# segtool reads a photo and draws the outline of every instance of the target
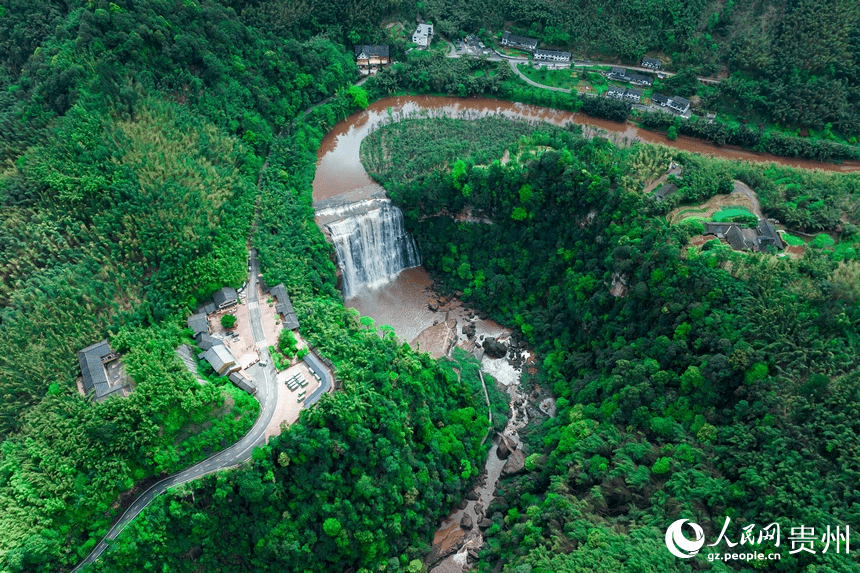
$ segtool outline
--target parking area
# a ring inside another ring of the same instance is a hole
[[[304,362],[299,362],[298,364],[278,373],[277,379],[278,387],[278,401],[272,421],[266,431],[266,437],[280,434],[284,421],[289,426],[297,420],[305,402],[299,398],[310,396],[321,384]]]

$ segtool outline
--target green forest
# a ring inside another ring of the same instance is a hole
[[[730,79],[702,98],[793,129],[831,129],[840,136],[830,143],[762,134],[763,125],[684,127],[683,134],[821,160],[851,158],[858,128],[858,6],[846,1],[673,3],[421,2],[141,0],[0,0],[0,404],[0,573],[70,571],[85,557],[133,498],[152,483],[230,445],[249,431],[260,404],[201,364],[202,385],[176,356],[177,345],[192,343],[184,319],[218,288],[247,280],[247,248],[257,248],[266,284],[284,283],[301,323],[301,335],[335,363],[343,391],[328,395],[242,467],[175,488],[154,501],[88,571],[421,571],[434,529],[478,479],[489,445],[488,408],[468,357],[438,362],[400,343],[391,329],[344,309],[336,284],[334,253],[314,221],[311,186],[319,142],[336,123],[383,95],[407,93],[480,94],[624,121],[631,108],[526,86],[504,65],[391,47],[399,62],[357,88],[353,45],[388,41],[386,22],[432,19],[444,35],[508,29],[537,36],[544,44],[633,61],[647,53],[707,74],[729,65]],[[774,521],[820,527],[856,524],[857,361],[859,328],[858,177],[680,156],[685,173],[679,193],[660,205],[643,192],[643,182],[662,165],[662,154],[644,145],[622,149],[568,130],[488,118],[477,125],[442,121],[393,125],[373,135],[363,160],[406,214],[429,270],[478,309],[522,333],[538,355],[538,367],[524,384],[554,388],[559,414],[526,434],[527,473],[508,479],[487,515],[493,518],[479,566],[483,571],[726,570],[725,564],[675,560],[662,550],[663,528],[679,515],[702,523],[709,538],[725,514],[738,526]],[[715,242],[688,248],[698,224],[668,225],[663,216],[680,204],[697,204],[738,179],[756,189],[765,212],[798,233],[818,233],[801,258],[738,254]],[[127,398],[95,403],[78,394],[76,351],[106,337],[121,356],[135,389]],[[853,554],[785,558],[777,567],[783,571],[856,570]],[[470,207],[494,225],[459,225],[444,216]],[[505,423],[506,400],[489,385],[494,430]],[[611,281],[624,279],[626,296],[609,295]],[[659,115],[652,128],[670,127]]]
[[[654,172],[648,160],[662,156],[665,171],[669,156],[645,144],[619,150],[603,139],[582,139],[576,126],[566,130],[546,126],[511,143],[508,163],[488,161],[469,121],[416,120],[382,128],[363,141],[362,156],[368,171],[384,184],[410,219],[426,267],[501,324],[515,324],[536,349],[543,368],[525,384],[552,386],[558,396],[558,415],[527,433],[529,472],[507,480],[488,511],[495,523],[481,554],[480,570],[527,571],[687,571],[687,565],[661,551],[666,524],[684,517],[704,526],[706,539],[716,539],[727,515],[738,533],[747,525],[779,522],[785,531],[800,524],[821,528],[853,523],[858,517],[855,482],[860,344],[860,241],[854,177],[673,155],[683,168],[683,185],[674,201],[701,201],[741,179],[762,192],[765,212],[793,215],[796,225],[838,230],[841,248],[810,246],[800,259],[736,252],[714,240],[697,249],[687,241],[703,229],[696,223],[670,227],[662,217],[671,208],[644,193],[640,177]],[[825,554],[786,555],[767,566],[778,571],[856,571],[856,556]],[[803,181],[807,190],[821,185],[820,206],[788,200]],[[493,223],[457,223],[443,213],[463,210]],[[701,556],[689,567],[725,569]],[[839,215],[812,222],[826,203]],[[436,142],[443,139],[462,143],[448,150]],[[617,280],[626,285],[623,294],[609,292]],[[414,156],[422,157],[423,171],[414,171]]]

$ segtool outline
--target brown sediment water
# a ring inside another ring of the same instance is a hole
[[[668,141],[663,134],[640,129],[630,123],[619,123],[570,112],[512,102],[482,98],[453,98],[433,96],[401,96],[381,99],[362,111],[354,114],[336,125],[323,139],[318,154],[316,177],[313,184],[313,197],[315,202],[330,198],[358,188],[375,185],[365,171],[359,159],[360,143],[366,136],[381,125],[407,117],[437,117],[442,116],[466,119],[477,119],[493,115],[561,125],[571,123],[582,124],[589,133],[593,127],[607,132],[613,139],[657,143],[684,151],[722,158],[781,164],[796,167],[842,172],[860,171],[860,163],[852,161],[839,165],[802,159],[782,157],[746,150],[733,146],[720,146],[682,135],[675,141]]]

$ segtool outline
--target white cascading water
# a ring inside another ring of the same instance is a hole
[[[343,295],[345,299],[354,295],[360,288],[380,286],[394,279],[404,269],[418,266],[422,263],[413,237],[405,230],[402,212],[388,200],[376,200],[372,209],[325,225],[329,230],[337,252],[338,264],[342,271],[343,279]]]

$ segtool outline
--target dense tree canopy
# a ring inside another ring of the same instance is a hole
[[[779,521],[784,529],[803,524],[819,528],[854,523],[858,498],[850,484],[857,469],[850,453],[857,445],[858,376],[860,308],[856,297],[840,286],[858,269],[857,212],[842,212],[841,248],[809,246],[801,259],[737,253],[715,241],[700,249],[686,246],[693,227],[667,225],[660,215],[670,208],[643,194],[640,179],[653,152],[641,145],[623,151],[600,139],[589,140],[549,126],[512,146],[510,163],[474,161],[471,148],[448,157],[432,137],[418,137],[445,129],[448,139],[469,142],[471,123],[417,119],[413,125],[385,127],[365,140],[365,162],[403,206],[416,234],[425,265],[498,321],[515,325],[536,347],[542,369],[530,383],[552,385],[559,397],[557,416],[528,435],[529,473],[509,480],[488,511],[494,521],[481,566],[488,572],[501,560],[508,571],[539,569],[593,571],[598,548],[608,571],[623,561],[645,570],[672,570],[680,565],[662,552],[664,528],[684,517],[703,525],[709,541],[715,540],[728,514],[739,537],[741,526]],[[720,192],[738,176],[763,191],[765,209],[783,209],[778,193],[790,193],[792,182],[815,178],[819,189],[833,189],[831,199],[853,201],[856,176],[814,174],[768,167],[673,155],[685,168],[677,200],[698,201]],[[784,555],[775,570],[812,572],[820,565],[846,571],[854,567],[853,557],[829,555]],[[400,154],[415,152],[399,138],[407,134],[436,160],[433,168],[419,173]],[[447,213],[470,212],[473,223],[456,222]]]

